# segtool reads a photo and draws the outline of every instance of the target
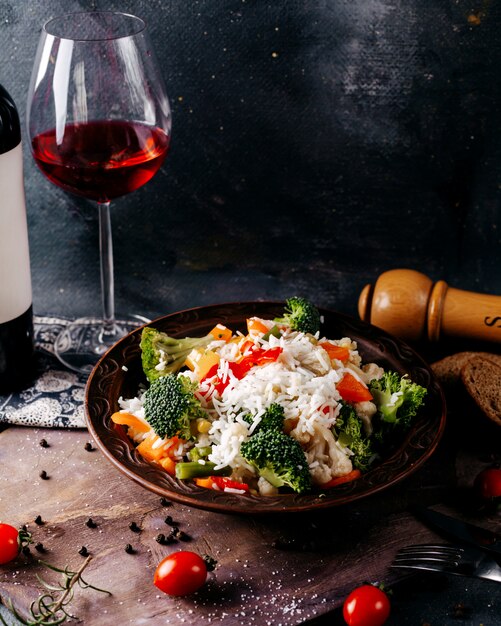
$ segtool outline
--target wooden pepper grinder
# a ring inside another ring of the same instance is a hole
[[[441,336],[458,337],[501,343],[501,296],[490,295],[461,290],[450,287],[442,280],[434,283],[429,277],[417,271],[406,269],[396,269],[382,273],[374,285],[367,284],[359,296],[358,311],[361,319],[405,340],[415,341],[425,339],[436,342]]]

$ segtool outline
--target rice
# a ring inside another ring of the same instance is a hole
[[[318,430],[330,430],[336,423],[342,404],[336,386],[347,371],[363,383],[365,375],[361,369],[356,343],[348,338],[337,340],[319,340],[319,334],[313,337],[286,329],[276,338],[272,333],[265,341],[261,335],[241,337],[229,342],[214,340],[208,347],[220,356],[216,383],[226,385],[218,394],[213,379],[203,381],[195,392],[211,423],[210,432],[199,436],[195,445],[211,446],[212,450],[207,459],[215,464],[215,470],[230,465],[233,477],[243,479],[256,475],[255,469],[240,455],[241,445],[253,434],[269,406],[277,402],[284,410],[285,422],[290,424],[289,433],[303,444],[316,436]],[[253,348],[264,351],[279,348],[278,358],[253,367],[237,378],[234,363],[244,354],[251,354]],[[118,401],[121,408],[144,421],[143,392],[135,398]],[[350,349],[350,359],[345,363],[335,359],[331,360],[326,350],[318,342],[325,341]],[[185,460],[187,452],[195,444],[181,441],[168,455],[177,460]],[[316,459],[310,459],[309,468],[314,473],[323,462]],[[193,382],[198,382],[195,372],[183,371],[182,375],[189,377]],[[152,448],[169,444],[158,436]],[[351,454],[350,450],[339,447],[347,460]],[[236,493],[242,491],[225,489]]]
[[[329,429],[334,425],[340,409],[340,397],[335,385],[341,379],[341,373],[332,367],[325,349],[313,345],[308,337],[302,333],[289,333],[277,338],[272,335],[263,349],[279,347],[283,349],[277,361],[253,368],[240,381],[232,376],[227,362],[221,363],[219,375],[222,381],[230,380],[220,399],[213,397],[213,423],[209,433],[213,447],[210,459],[219,467],[229,465],[234,468],[249,469],[248,465],[239,453],[241,443],[247,440],[257,426],[260,418],[271,404],[278,403],[283,407],[285,420],[297,421],[296,431],[313,435],[315,423],[319,423]],[[302,364],[313,354],[316,361],[329,368],[326,374],[320,376]],[[250,427],[239,415],[249,414],[255,418]]]

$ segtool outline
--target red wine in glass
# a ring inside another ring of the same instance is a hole
[[[158,172],[169,150],[172,123],[170,106],[160,70],[144,21],[133,15],[111,11],[90,11],[63,15],[49,20],[43,27],[33,68],[28,95],[27,123],[33,157],[40,170],[52,183],[74,194],[96,201],[99,215],[99,238],[102,308],[102,317],[81,317],[65,327],[55,340],[54,350],[59,360],[72,369],[88,373],[102,354],[122,336],[148,320],[131,312],[115,316],[113,259],[110,202],[143,186]]]
[[[75,123],[65,125],[63,138],[58,142],[55,128],[44,132],[32,138],[32,153],[38,166],[51,182],[72,193],[101,202],[105,202],[134,191],[148,182],[156,173],[162,164],[168,152],[170,138],[162,129],[141,123],[116,120],[99,120],[85,123]]]

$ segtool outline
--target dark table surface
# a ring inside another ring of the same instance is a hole
[[[0,48],[4,57],[1,81],[14,97],[24,122],[28,82],[41,24],[52,15],[75,10],[118,9],[145,17],[164,73],[173,109],[173,151],[152,183],[113,204],[117,310],[154,317],[193,306],[223,302],[261,299],[280,300],[299,293],[323,306],[356,316],[358,293],[387,268],[410,267],[464,289],[501,293],[499,199],[501,169],[500,64],[501,8],[497,3],[437,0],[354,0],[350,2],[220,0],[179,1],[0,1]],[[91,203],[68,196],[47,182],[35,168],[25,142],[25,170],[35,313],[75,317],[100,314],[97,214]],[[421,576],[400,584],[394,591],[391,624],[446,626],[458,624],[493,626],[501,623],[500,586],[468,579]],[[449,419],[444,455],[435,457],[413,480],[412,489],[390,492],[392,510],[405,510],[422,482],[428,504],[448,502],[460,510],[459,494],[472,478],[462,460],[459,471],[455,459],[460,449],[477,469],[492,452],[500,460],[495,438],[471,439],[467,413]],[[416,346],[430,360],[465,347],[457,342],[434,347]],[[317,623],[342,623],[337,616]],[[459,604],[466,605],[462,616],[455,615]]]
[[[435,507],[484,527],[500,529],[499,513],[479,507],[472,497],[472,481],[482,468],[501,461],[501,433],[463,396],[449,395],[449,413],[445,433],[435,453],[420,469],[395,486],[363,500],[329,510],[285,516],[239,516],[206,512],[198,514],[191,506],[176,504],[169,511],[192,538],[192,549],[204,550],[204,536],[219,557],[219,585],[227,578],[238,580],[243,590],[254,581],[265,581],[260,603],[252,593],[239,605],[238,598],[221,596],[212,582],[207,600],[215,600],[213,616],[230,625],[246,622],[234,616],[245,609],[250,624],[268,625],[278,619],[285,624],[343,624],[339,606],[349,589],[369,581],[390,584],[392,611],[388,624],[450,626],[457,624],[495,626],[500,623],[501,593],[499,583],[435,574],[401,576],[387,568],[398,548],[414,543],[448,541],[429,529],[411,514],[415,504]],[[211,615],[209,602],[198,617],[189,611],[190,603],[179,602],[173,612],[172,599],[163,600],[151,589],[151,572],[162,551],[154,541],[157,524],[137,537],[126,529],[130,519],[159,518],[158,497],[127,480],[95,450],[91,456],[84,450],[85,432],[7,426],[0,436],[2,444],[0,454],[6,473],[0,477],[0,513],[9,521],[25,522],[49,550],[47,561],[60,563],[75,562],[75,546],[87,541],[96,557],[98,586],[113,589],[116,610],[137,609],[137,594],[142,594],[146,603],[140,613],[151,621],[158,614],[173,624],[202,623]],[[28,605],[24,593],[37,588],[30,560],[0,573],[0,596],[14,597],[20,607]],[[113,606],[96,597],[91,604],[79,602],[76,613],[89,625],[113,624]],[[89,510],[79,508],[90,501],[99,522],[99,534],[91,538],[83,523]],[[136,594],[131,598],[121,576],[116,579],[108,570],[127,566],[129,575],[136,581]],[[123,542],[129,539],[139,550],[139,556],[123,564]],[[432,361],[447,345],[421,345],[422,353]],[[41,528],[32,524],[34,507],[41,513],[45,523]],[[41,481],[35,477],[41,466],[49,470],[51,480]],[[273,603],[273,583],[284,603],[283,610]],[[104,623],[95,613],[99,606],[109,615]],[[38,445],[41,436],[50,442],[47,450]],[[32,460],[29,464],[17,462],[20,453]],[[114,506],[101,493],[103,483]],[[273,546],[277,536],[287,549]],[[452,346],[459,349],[467,346],[454,342]],[[25,572],[17,583],[18,571]],[[55,363],[53,371],[63,369]],[[325,571],[333,578],[324,579]]]

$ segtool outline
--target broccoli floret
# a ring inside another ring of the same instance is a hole
[[[371,381],[369,388],[378,409],[378,415],[381,422],[397,426],[401,429],[408,429],[419,408],[422,404],[427,391],[424,387],[412,382],[407,375],[401,377],[397,372],[389,371],[384,373],[381,378]]]
[[[311,486],[311,477],[307,460],[305,454],[298,441],[283,433],[272,429],[265,430],[259,432],[241,444],[240,451],[243,457],[258,470],[259,475],[265,478],[269,483],[278,488],[284,486],[289,487],[297,493],[303,493],[309,490]]]
[[[207,346],[214,338],[211,334],[200,338],[193,338],[187,337],[179,339],[171,337],[165,333],[149,327],[145,327],[142,331],[140,346],[143,370],[149,382],[152,382],[157,379],[170,373],[176,373],[183,366],[189,353],[193,349]]]
[[[272,403],[265,411],[265,412],[262,416],[260,421],[254,430],[253,435],[262,430],[273,430],[279,432],[283,431],[284,418],[285,418],[283,406],[277,403]],[[244,418],[251,426],[254,421],[254,417],[247,413]]]
[[[351,405],[343,404],[335,425],[335,435],[340,444],[347,447],[353,452],[353,456],[350,457],[354,467],[362,471],[366,471],[375,456],[370,438],[364,432],[362,422]]]
[[[294,330],[300,332],[314,334],[318,332],[320,328],[320,315],[318,309],[310,302],[306,299],[301,297],[292,297],[287,300],[284,310],[284,316],[281,318],[275,318],[275,322],[288,324]]]
[[[177,436],[186,440],[191,439],[190,420],[206,416],[201,406],[200,402],[194,394],[197,385],[193,383],[186,376],[169,374],[154,381],[145,393],[143,403],[145,418],[159,437],[164,438],[170,438]]]

